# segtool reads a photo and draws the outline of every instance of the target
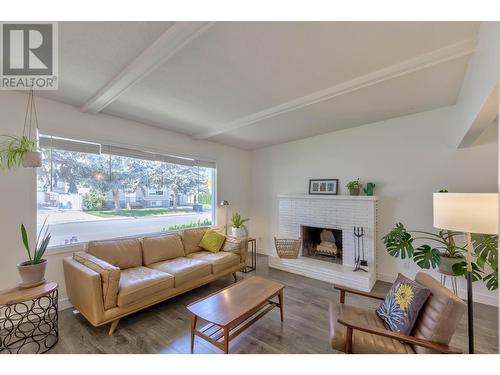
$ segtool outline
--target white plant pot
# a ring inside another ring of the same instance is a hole
[[[232,227],[231,230],[232,236],[238,238],[246,238],[247,236],[245,229],[241,227],[240,228]]]
[[[45,274],[47,263],[46,259],[42,259],[40,263],[32,265],[27,261],[17,264],[17,266],[22,282],[18,285],[25,288],[35,286],[45,282]]]
[[[42,153],[40,152],[34,151],[36,152],[27,152],[23,155],[22,166],[26,168],[30,167],[34,168],[41,167],[42,163]]]

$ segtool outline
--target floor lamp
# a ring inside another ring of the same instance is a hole
[[[225,234],[227,237],[227,214],[229,203],[227,200],[223,200],[220,202],[220,206],[223,207],[223,208],[225,212],[225,217],[224,224]]]
[[[467,290],[468,324],[469,354],[474,354],[473,311],[472,270],[472,249],[471,233],[484,234],[499,234],[498,225],[499,225],[498,214],[498,193],[434,193],[433,200],[433,215],[434,227],[436,228],[460,232],[464,233],[467,252]]]

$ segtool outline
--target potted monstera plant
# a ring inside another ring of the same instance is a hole
[[[20,263],[17,265],[18,271],[22,280],[21,287],[31,287],[43,283],[45,280],[45,274],[47,262],[43,257],[51,239],[51,235],[49,231],[49,226],[46,224],[47,218],[43,224],[38,234],[34,248],[32,249],[30,245],[27,231],[23,223],[21,226],[21,234],[23,243],[28,255],[28,260]]]
[[[430,232],[409,230],[401,223],[397,224],[383,239],[386,249],[391,256],[403,259],[412,259],[419,267],[424,269],[437,268],[443,274],[459,276],[466,274],[466,251],[465,247],[457,245],[456,237],[464,235],[462,233],[444,230],[434,233]],[[498,288],[498,235],[488,235],[472,234],[473,248],[473,281],[482,280],[490,291]]]

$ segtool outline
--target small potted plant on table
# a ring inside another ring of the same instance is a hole
[[[358,179],[348,182],[346,186],[348,189],[351,196],[356,196],[360,195],[360,190],[362,186],[358,177]]]
[[[231,220],[232,226],[231,230],[232,232],[232,236],[238,238],[244,238],[248,236],[248,231],[244,223],[248,221],[250,219],[242,219],[241,215],[236,212],[232,214]]]
[[[31,251],[27,232],[24,224],[21,224],[21,230],[22,240],[28,254],[29,260],[22,262],[17,265],[18,271],[22,280],[21,287],[30,287],[38,285],[45,282],[45,275],[47,260],[42,258],[49,244],[52,235],[48,231],[50,226],[46,226],[46,219],[39,232],[33,252]]]

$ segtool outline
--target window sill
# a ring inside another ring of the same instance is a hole
[[[62,255],[67,254],[71,254],[75,252],[82,251],[86,250],[88,242],[82,242],[68,245],[58,245],[47,248],[45,255],[48,256]],[[183,229],[177,230],[161,232],[143,234],[139,236],[136,235],[132,236],[113,238],[96,240],[99,241],[107,241],[128,239],[135,238],[140,238],[154,236],[158,236],[172,234],[177,234]],[[214,226],[205,226],[189,228],[184,229],[209,228],[214,228]]]
[[[87,243],[85,242],[81,242],[83,243],[79,243],[68,245],[61,245],[50,247],[47,249],[45,254],[46,256],[50,256],[66,254],[72,254],[72,253],[85,250],[86,248]]]

